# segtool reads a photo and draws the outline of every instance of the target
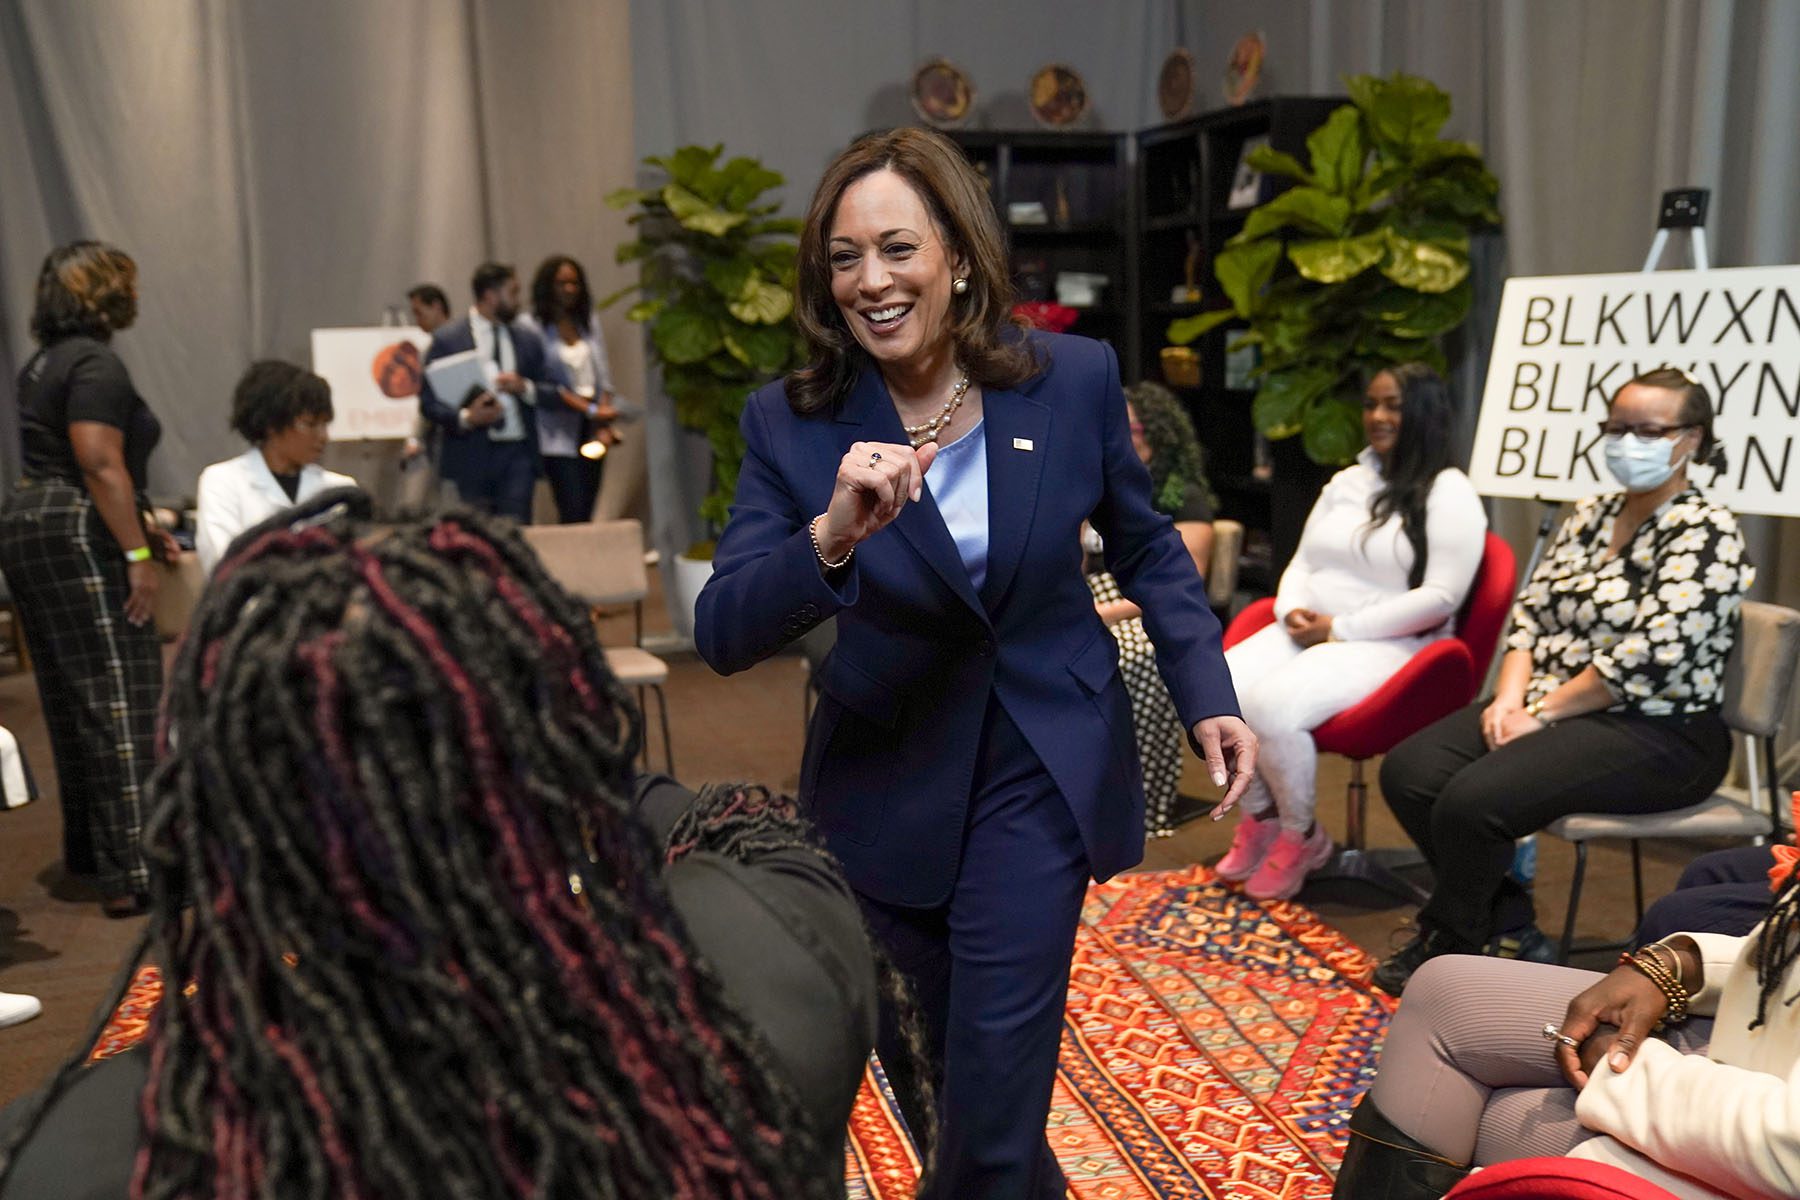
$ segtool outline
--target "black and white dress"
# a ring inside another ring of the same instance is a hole
[[[1156,839],[1174,834],[1173,812],[1182,770],[1185,733],[1156,665],[1155,649],[1139,616],[1113,624],[1110,628],[1119,645],[1119,668],[1130,698],[1146,799],[1145,822],[1147,835]],[[1099,538],[1089,529],[1085,530],[1086,578],[1097,605],[1126,600],[1113,576],[1101,565]],[[1214,516],[1202,490],[1191,485],[1184,496],[1182,508],[1172,516],[1177,523],[1190,521],[1210,523]]]

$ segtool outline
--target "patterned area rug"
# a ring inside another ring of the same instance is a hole
[[[1322,1200],[1328,1196],[1343,1151],[1348,1113],[1370,1082],[1394,1002],[1367,985],[1375,961],[1300,905],[1287,902],[1263,905],[1212,881],[1209,868],[1128,875],[1090,889],[1077,938],[1059,1072],[1050,1121],[1050,1140],[1078,1200],[1189,1200]],[[899,1200],[911,1196],[918,1165],[891,1097],[873,1069],[854,1110],[847,1154],[848,1191],[853,1200]]]
[[[1375,961],[1301,906],[1291,903],[1260,904],[1212,881],[1210,869],[1196,867],[1126,876],[1090,889],[1077,938],[1060,1066],[1050,1121],[1050,1138],[1077,1200],[1325,1200],[1342,1156],[1348,1112],[1373,1079],[1377,1055],[1394,1003],[1367,985]],[[903,1200],[912,1196],[918,1162],[878,1068],[872,1065],[852,1117],[845,1158],[851,1200]],[[155,967],[144,967],[94,1050],[96,1060],[140,1041],[163,986]]]

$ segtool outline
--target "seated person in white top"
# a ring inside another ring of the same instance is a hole
[[[1484,547],[1486,515],[1467,475],[1454,466],[1453,418],[1446,384],[1429,366],[1411,362],[1377,373],[1368,385],[1362,413],[1368,449],[1327,484],[1308,517],[1297,552],[1279,582],[1274,622],[1225,654],[1246,719],[1262,739],[1258,773],[1244,796],[1232,848],[1215,868],[1221,879],[1245,881],[1245,892],[1258,899],[1290,898],[1331,855],[1332,840],[1314,821],[1317,752],[1310,731],[1370,695],[1426,643],[1446,634],[1473,581]]]
[[[324,379],[293,364],[273,359],[255,362],[240,379],[234,392],[230,424],[252,447],[238,457],[208,466],[199,478],[196,547],[203,570],[209,575],[233,539],[240,533],[279,511],[327,489],[357,485],[352,477],[324,469],[317,464],[328,442],[328,428],[334,416],[329,385]]]

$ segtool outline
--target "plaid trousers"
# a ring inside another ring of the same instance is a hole
[[[123,554],[82,486],[59,482],[22,482],[0,510],[0,562],[22,621],[55,760],[62,806],[64,860],[70,872],[95,875],[102,893],[109,898],[148,891],[147,871],[140,844],[147,784],[154,761],[155,726],[162,688],[162,657],[154,625],[132,626],[122,613],[129,586]]]

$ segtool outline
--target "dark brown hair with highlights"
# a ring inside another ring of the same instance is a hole
[[[1015,388],[1044,367],[1023,334],[1025,324],[1013,316],[1014,296],[1002,233],[984,182],[954,142],[930,130],[909,127],[865,135],[851,144],[827,168],[814,195],[799,238],[795,322],[807,344],[811,361],[786,379],[790,407],[802,414],[824,408],[846,395],[866,358],[832,296],[829,242],[838,204],[851,184],[880,170],[893,170],[917,192],[945,240],[948,257],[966,262],[969,291],[953,297],[949,320],[956,361],[983,387]]]
[[[135,292],[137,266],[128,254],[104,242],[83,239],[54,249],[45,259],[39,274],[30,325],[32,334],[42,345],[76,335],[107,341],[115,331],[126,328],[136,319],[137,307]]]

